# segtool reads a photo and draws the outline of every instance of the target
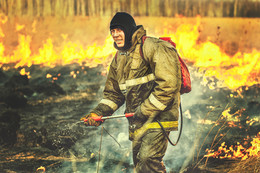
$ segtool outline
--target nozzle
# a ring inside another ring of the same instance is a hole
[[[104,120],[103,121],[102,116],[98,116],[96,117],[90,117],[84,120],[84,122],[87,122],[89,118],[93,119],[95,121],[99,121],[103,122]]]

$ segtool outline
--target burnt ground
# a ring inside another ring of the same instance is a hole
[[[18,73],[19,69],[10,68],[5,70],[0,69],[0,140],[1,144],[0,155],[0,172],[17,172],[21,173],[34,172],[42,172],[44,168],[48,172],[96,172],[98,166],[100,172],[133,172],[133,164],[131,154],[131,144],[128,138],[127,123],[126,119],[108,120],[100,128],[85,127],[79,120],[82,116],[90,111],[98,102],[101,98],[106,77],[102,75],[103,67],[88,68],[75,64],[65,66],[49,67],[32,66],[25,70],[30,72],[30,77]],[[250,142],[255,138],[259,131],[259,117],[260,103],[259,98],[260,86],[242,87],[236,91],[232,91],[226,88],[209,89],[208,85],[201,84],[203,74],[193,76],[193,89],[191,93],[182,96],[182,101],[184,117],[183,133],[179,143],[176,147],[169,146],[164,161],[168,172],[204,172],[226,172],[238,170],[242,172],[259,172],[259,156],[250,158],[243,161],[239,158],[220,159],[211,157],[207,159],[205,156],[207,147],[216,150],[223,141],[228,146],[235,146],[238,142],[245,147],[244,151],[251,146]],[[223,117],[222,112],[230,108],[231,118]],[[76,78],[71,75],[71,71],[78,71]],[[102,148],[99,156],[101,134],[102,132]],[[118,110],[115,114],[123,114],[123,108]],[[171,138],[175,138],[178,133],[172,132]],[[52,78],[46,78],[46,74],[51,74]],[[197,70],[191,68],[192,74]],[[215,81],[208,81],[212,85]],[[225,152],[219,155],[224,156]]]

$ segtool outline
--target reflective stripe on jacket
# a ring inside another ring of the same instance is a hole
[[[181,76],[180,66],[177,54],[175,48],[168,42],[156,38],[148,37],[145,41],[142,48],[144,57],[141,57],[140,52],[140,48],[142,41],[142,36],[146,35],[146,32],[141,25],[139,28],[134,34],[132,38],[132,47],[126,52],[118,51],[111,63],[105,86],[103,98],[96,108],[92,112],[106,116],[111,114],[119,108],[122,104],[126,103],[126,113],[135,112],[137,107],[141,104],[141,112],[148,117],[152,117],[151,125],[146,126],[149,129],[160,129],[160,126],[154,121],[158,120],[163,124],[166,130],[177,130],[178,126],[179,104],[180,98]],[[101,107],[105,105],[106,110]],[[131,117],[129,122],[131,126]]]

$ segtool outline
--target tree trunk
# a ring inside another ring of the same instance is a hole
[[[16,10],[17,6],[16,0],[9,0],[8,6],[8,10],[6,14],[6,15],[10,17],[11,16],[16,16],[16,13],[17,11],[16,12],[17,8]]]
[[[100,16],[103,16],[104,14],[104,8],[103,10],[104,6],[103,5],[104,1],[102,0],[100,0]]]
[[[185,10],[184,14],[185,16],[189,16],[189,0],[188,0],[186,1],[185,2]]]
[[[90,17],[91,16],[95,16],[95,2],[96,1],[92,0],[87,1],[89,2],[88,10],[89,12]]]
[[[220,12],[221,12],[219,17],[223,17],[223,0],[221,0],[220,5]]]
[[[238,0],[235,0],[234,5],[234,10],[233,17],[237,17],[237,12]]]
[[[178,15],[179,14],[178,1],[179,0],[175,0],[174,7],[174,15]]]

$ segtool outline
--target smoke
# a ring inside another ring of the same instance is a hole
[[[205,120],[209,119],[208,115],[212,115],[214,120],[216,119],[218,114],[222,111],[219,110],[219,105],[216,105],[214,97],[211,95],[214,95],[214,91],[209,89],[206,85],[202,85],[203,79],[203,75],[195,76],[196,72],[196,69],[191,69],[192,79],[192,91],[189,93],[181,96],[181,101],[183,116],[183,125],[181,137],[178,144],[175,147],[169,144],[164,160],[166,167],[168,172],[173,171],[183,172],[188,166],[198,162],[205,153],[205,146],[200,146],[203,144],[202,142],[205,138],[212,124],[207,125],[203,123],[198,123],[199,120]],[[170,133],[170,138],[174,142],[176,141],[180,132],[180,125],[179,126],[179,130]],[[212,137],[213,136],[209,135],[207,141],[212,141]],[[179,125],[181,123],[179,118]]]
[[[70,153],[72,160],[71,162],[63,162],[58,172],[60,173],[67,172],[98,172],[96,171],[109,173],[120,172],[133,172],[133,165],[131,145],[131,141],[129,141],[128,126],[128,121],[124,118],[116,119],[107,120],[99,127],[86,127],[87,135],[84,139],[77,141],[75,145],[70,149]],[[194,105],[199,103],[200,98],[203,94],[198,82],[194,82],[193,85],[193,90],[191,93],[182,96],[182,104],[184,116],[183,131],[181,138],[178,145],[174,147],[169,145],[164,160],[168,171],[175,170],[180,170],[185,161],[187,166],[190,162],[189,156],[192,156],[195,137],[197,126],[195,119],[200,116],[200,112],[194,115],[189,113]],[[125,104],[113,114],[124,114]],[[173,140],[177,138],[179,132],[171,132],[170,136]],[[104,85],[102,85],[99,90],[97,96],[101,98]],[[89,106],[90,110],[96,106],[98,102],[96,102]],[[83,158],[87,159],[83,162],[76,161]],[[73,161],[73,158],[78,158]]]
[[[104,172],[108,173],[121,172],[133,172],[133,163],[132,158],[131,143],[128,137],[128,122],[126,118],[119,119],[110,119],[105,121],[101,126],[97,127],[86,127],[85,130],[88,131],[86,138],[77,141],[75,145],[70,149],[70,153],[72,156],[72,158],[76,158],[74,162],[63,162],[59,169],[58,168],[58,173],[69,172],[85,173],[86,172]],[[124,104],[122,107],[117,110],[114,114],[124,114],[125,106]],[[100,88],[97,96],[101,98],[104,87],[104,83]],[[94,102],[90,107],[86,114],[98,104],[98,102]],[[79,162],[80,158],[84,158],[83,162]]]
[[[191,110],[193,106],[199,103],[203,94],[202,88],[199,84],[198,81],[192,81],[192,90],[190,93],[182,95],[181,98],[181,102],[183,114],[183,125],[181,137],[177,145],[173,146],[169,144],[166,154],[164,158],[167,171],[173,171],[180,170],[184,165],[184,167],[188,165],[192,160],[192,156],[195,154],[194,151],[197,146],[195,142],[197,127],[196,119],[202,115],[201,113],[195,113]],[[180,125],[178,131],[174,131],[170,133],[170,138],[173,142],[176,141],[180,132]],[[180,123],[181,125],[180,118],[179,119],[179,125]]]
[[[90,130],[86,139],[83,139],[77,142],[71,150],[75,155],[76,159],[83,158],[88,158],[83,162],[81,163],[77,161],[73,166],[73,162],[64,162],[58,172],[60,173],[67,172],[77,172],[81,173],[86,172],[103,172],[111,173],[116,172],[132,172],[131,168],[132,168],[131,144],[128,139],[127,124],[128,124],[127,120],[108,120],[100,127],[86,127],[86,130]]]
[[[186,169],[199,163],[206,153],[206,148],[209,148],[216,134],[216,131],[210,131],[215,125],[214,123],[226,108],[230,101],[229,96],[231,91],[224,88],[209,89],[208,84],[204,85],[203,73],[201,76],[196,76],[196,69],[192,69],[192,91],[188,94],[181,95],[181,99],[183,114],[183,131],[179,142],[176,147],[169,144],[164,159],[163,158],[168,173],[169,172],[184,172]],[[123,118],[119,119],[106,120],[102,125],[104,127],[86,127],[87,134],[86,138],[79,140],[70,150],[71,158],[76,158],[75,161],[63,162],[58,172],[98,172],[105,172],[109,173],[120,172],[133,172],[134,169],[132,157],[131,143],[128,139],[128,124],[127,119]],[[178,138],[179,131],[170,132],[170,137],[173,142]],[[113,114],[123,114],[125,109],[125,105],[124,105]],[[97,95],[101,98],[104,85],[103,84]],[[91,109],[95,107],[98,101],[89,107]],[[79,160],[84,157],[83,161]]]
[[[86,160],[82,163],[78,161],[73,162],[64,162],[59,170],[60,173],[65,172],[98,172],[96,171],[109,173],[118,172],[133,172],[133,166],[131,141],[129,141],[128,126],[128,122],[126,118],[119,119],[106,120],[100,127],[86,127],[87,135],[84,139],[77,141],[75,145],[70,150],[71,157],[76,159],[85,158]],[[169,145],[165,156],[164,161],[168,171],[176,170],[180,170],[185,163],[186,167],[192,161],[192,157],[194,153],[194,145],[196,148],[198,144],[195,144],[197,125],[196,120],[204,114],[200,112],[192,113],[193,106],[199,103],[203,94],[202,88],[200,85],[199,81],[193,81],[193,89],[191,93],[182,96],[182,105],[184,118],[182,135],[178,145],[174,147]],[[113,114],[124,114],[125,104]],[[170,137],[174,141],[177,137],[179,132],[171,132]],[[104,85],[102,85],[97,95],[101,98]],[[90,110],[96,106],[98,102],[96,102],[89,106]]]
[[[232,111],[234,112],[242,108],[248,108],[246,114],[252,117],[259,118],[259,94],[253,90],[248,90],[248,95],[246,99],[240,98],[239,93],[232,94],[237,98],[229,98],[230,90],[216,88],[213,81],[210,83],[215,87],[214,91],[209,89],[202,76],[197,76],[197,72],[193,68],[192,73],[192,93],[182,95],[182,106],[184,115],[183,130],[181,138],[177,146],[169,146],[164,159],[168,172],[173,171],[181,170],[194,163],[204,155],[205,151],[215,134],[211,133],[206,141],[203,143],[205,138],[213,124],[206,124],[197,122],[204,119],[213,121],[217,119],[219,115],[229,102],[233,101],[236,105]],[[29,101],[33,102],[39,98],[50,104],[44,104],[44,110],[40,109],[34,109],[38,111],[29,113],[25,111],[23,118],[27,118],[21,125],[21,129],[25,132],[36,129],[46,124],[44,129],[48,131],[53,142],[57,137],[57,130],[64,132],[72,132],[71,136],[78,135],[78,131],[72,133],[80,124],[74,124],[70,125],[72,121],[77,120],[83,115],[96,106],[97,102],[90,98],[86,101],[79,100],[78,103],[72,104],[73,100],[77,100],[81,93],[95,93],[96,88],[100,85],[104,85],[104,77],[98,74],[102,71],[98,68],[84,68],[73,65],[58,67],[51,69],[47,67],[43,68],[36,64],[25,69],[30,71],[31,78],[29,84],[40,85],[44,85],[48,74],[52,75],[51,82],[57,83],[68,93],[74,92],[71,99],[64,95],[64,103],[53,104],[53,99],[49,100],[45,93],[38,93],[34,92]],[[115,120],[107,120],[103,125],[106,130],[118,141],[116,142],[103,128],[102,144],[99,161],[99,151],[102,127],[84,127],[85,138],[77,141],[75,144],[71,141],[74,146],[70,148],[68,154],[70,159],[62,163],[57,172],[96,172],[99,163],[99,172],[132,172],[133,167],[131,143],[128,139],[128,123],[126,119],[117,119]],[[42,41],[49,37],[52,38],[53,45],[64,45],[59,43],[70,41],[77,43],[80,39],[80,45],[92,45],[93,42],[101,43],[107,36],[107,32],[101,32],[107,30],[106,22],[93,19],[88,19],[88,25],[80,20],[79,22],[84,30],[77,30],[71,22],[67,21],[62,26],[58,21],[58,28],[56,22],[47,20],[36,28],[49,28],[51,32],[44,30],[40,30],[35,33],[29,33],[29,35],[33,35],[31,44],[33,53],[40,49]],[[214,38],[216,23],[212,24],[212,19],[207,20],[203,19],[203,29],[201,40],[205,40],[210,35]],[[163,26],[154,22],[154,17],[149,20],[146,18],[141,22],[150,26],[152,22],[149,33],[156,33],[152,28],[159,30],[157,26]],[[233,37],[233,41],[237,41],[237,35],[222,31],[220,42],[226,39],[227,35]],[[4,39],[16,38],[18,37],[8,37],[17,32],[7,28]],[[20,40],[10,41],[14,43],[5,50],[12,53]],[[256,25],[250,20],[249,22],[252,27],[246,28],[245,33],[252,32]],[[259,123],[248,133],[253,136],[259,128]],[[179,132],[171,132],[170,139],[176,140]],[[103,89],[102,86],[95,98],[101,98]],[[258,47],[246,42],[245,48]],[[124,110],[123,106],[114,114],[122,114]],[[49,123],[53,121],[62,122],[58,129],[56,122]],[[64,41],[60,35],[61,33],[65,33],[67,40],[64,35]],[[87,31],[86,40],[82,36],[85,31]],[[174,18],[174,21],[171,20],[165,24],[176,23]],[[91,27],[86,30],[85,26],[97,26],[99,27]],[[29,132],[28,141],[32,139]],[[240,28],[241,24],[237,25],[230,24]],[[248,34],[245,34],[243,38],[248,38]],[[40,128],[38,133],[44,133]],[[97,37],[94,33],[101,33]],[[13,73],[13,70],[9,70],[8,73]],[[237,21],[237,18],[234,23],[242,23]],[[18,53],[19,57],[25,56]],[[52,88],[47,88],[48,93]],[[165,18],[159,21],[165,22]],[[66,29],[58,29],[61,26]],[[51,36],[44,33],[52,33]],[[225,26],[224,22],[220,27]],[[61,145],[57,143],[58,147],[66,144]],[[66,31],[69,27],[71,31]],[[85,95],[84,98],[91,97]],[[241,131],[237,131],[238,136]],[[244,138],[241,134],[239,138]],[[202,143],[204,144],[203,148],[201,148]],[[8,78],[3,75],[2,78]],[[241,27],[244,31],[245,27]],[[239,29],[239,33],[243,33]],[[255,125],[254,121],[250,121]],[[225,22],[230,23],[229,20]],[[92,28],[91,32],[88,30]],[[119,142],[120,146],[116,143]]]

